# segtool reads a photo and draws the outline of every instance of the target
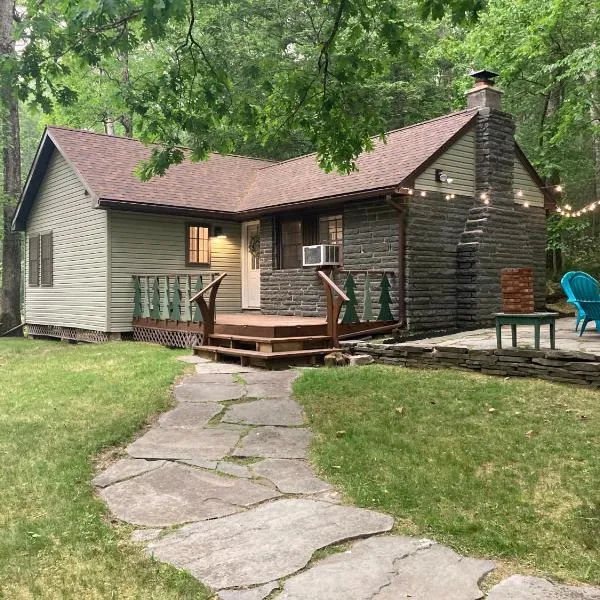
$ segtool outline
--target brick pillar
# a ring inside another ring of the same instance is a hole
[[[504,268],[501,272],[502,311],[508,313],[531,313],[535,311],[534,301],[533,272],[533,268]]]

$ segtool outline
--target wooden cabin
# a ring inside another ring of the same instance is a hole
[[[405,328],[414,332],[465,329],[487,324],[499,306],[499,271],[505,266],[532,266],[536,276],[536,304],[541,307],[544,301],[545,213],[552,201],[544,193],[542,182],[514,140],[514,122],[499,106],[499,92],[490,81],[479,81],[467,95],[467,109],[388,133],[386,142],[377,141],[374,150],[359,157],[356,171],[347,175],[321,172],[313,154],[277,163],[248,157],[213,154],[206,162],[175,165],[163,176],[142,183],[134,173],[137,165],[149,156],[150,149],[135,140],[58,127],[46,128],[15,215],[13,228],[25,232],[25,318],[30,335],[99,341],[125,336],[177,346],[202,346],[202,352],[268,360],[323,354],[345,337]]]

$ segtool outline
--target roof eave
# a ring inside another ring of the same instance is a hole
[[[157,214],[181,216],[193,218],[216,218],[225,220],[236,221],[244,220],[242,214],[236,211],[223,211],[207,209],[197,209],[190,207],[185,207],[165,204],[161,204],[105,198],[99,198],[97,202],[97,207],[106,209],[127,211],[128,212],[137,212],[149,214]]]
[[[80,173],[62,150],[56,140],[52,135],[48,127],[45,128],[33,161],[29,171],[27,179],[19,199],[11,225],[13,231],[26,231],[27,220],[40,187],[45,175],[49,163],[54,150],[59,151],[61,155],[73,171],[84,188],[95,204],[97,203],[97,197]]]
[[[374,188],[341,194],[320,197],[307,200],[284,203],[281,204],[242,210],[239,214],[246,218],[253,218],[263,215],[284,212],[300,208],[307,208],[315,206],[331,205],[347,201],[382,196],[389,194],[395,195],[399,193],[397,184]]]

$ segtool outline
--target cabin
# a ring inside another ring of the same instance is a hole
[[[99,342],[124,337],[182,347],[196,347],[200,353],[262,361],[321,356],[345,338],[403,329],[413,332],[449,331],[489,325],[500,304],[500,270],[505,267],[533,267],[536,306],[543,308],[545,271],[545,215],[553,205],[538,175],[515,142],[513,117],[501,110],[501,95],[489,73],[480,72],[467,96],[467,109],[394,131],[357,160],[358,170],[348,175],[322,172],[312,154],[277,163],[249,157],[213,154],[201,164],[188,161],[170,168],[165,176],[142,182],[134,173],[151,150],[136,140],[59,127],[46,127],[15,214],[13,228],[25,232],[25,320],[30,335]]]

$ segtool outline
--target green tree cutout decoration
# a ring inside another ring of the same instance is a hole
[[[372,298],[371,283],[368,271],[365,276],[364,287],[364,294],[363,313],[362,318],[363,322],[368,321],[374,320],[374,317],[372,305]]]
[[[350,271],[345,282],[344,289],[349,299],[345,304],[344,315],[341,322],[345,324],[352,323],[358,323],[359,319],[356,310],[357,301],[355,292],[356,288],[356,283]]]
[[[163,295],[163,300],[160,313],[162,320],[168,320],[170,317],[171,308],[170,295],[170,285],[169,276],[165,276],[164,280]]]
[[[197,303],[193,303],[195,304],[194,310],[193,321],[196,322],[202,322],[202,315]],[[203,283],[202,276],[198,275],[195,288],[195,294],[203,289]]]
[[[382,321],[393,321],[393,316],[391,310],[391,304],[392,300],[390,294],[391,285],[385,272],[382,277],[380,286],[381,290],[379,298],[380,308],[377,320]]]
[[[152,299],[152,304],[150,317],[155,320],[160,320],[161,316],[160,297],[160,290],[158,277],[154,277],[154,281]]]
[[[134,279],[134,302],[133,319],[141,318],[143,316],[142,293],[141,285],[140,281],[140,277],[136,276]]]
[[[192,297],[191,275],[187,275],[184,280],[185,282],[185,302],[181,302],[182,306],[181,316],[181,320],[185,322],[190,322],[192,319],[192,307],[188,300]]]
[[[176,276],[174,281],[172,297],[172,301],[170,313],[170,319],[172,320],[181,321],[181,307],[182,299],[180,285],[180,281],[179,276]]]

